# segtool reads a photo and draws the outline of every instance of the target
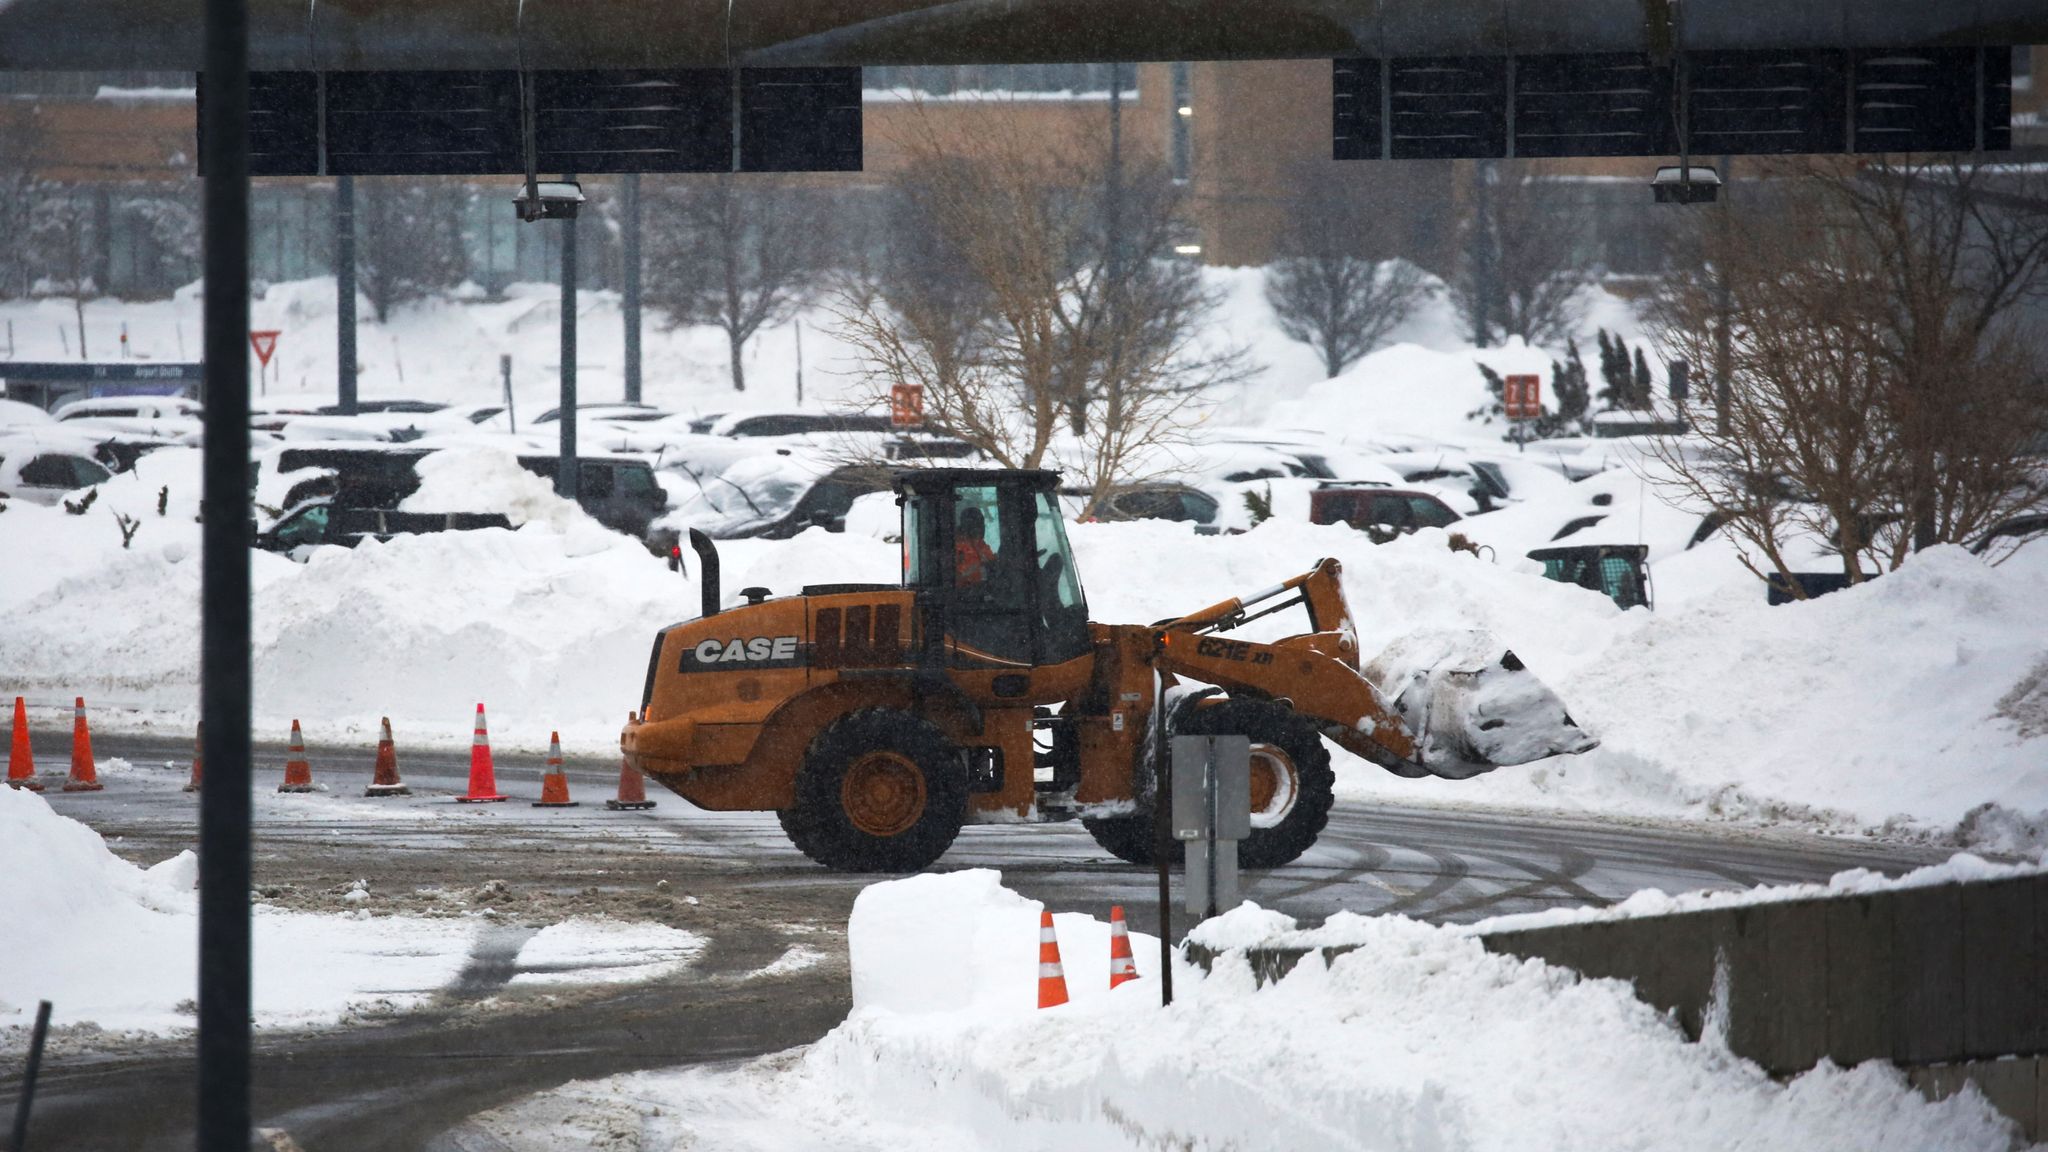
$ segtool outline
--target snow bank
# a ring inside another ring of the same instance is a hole
[[[1819,1068],[1782,1085],[1714,1043],[1696,1044],[1616,981],[1585,981],[1564,970],[1489,954],[1469,935],[1400,918],[1375,918],[1357,951],[1257,990],[1244,963],[1226,957],[1209,977],[1185,965],[1176,972],[1176,1004],[1160,1008],[1142,944],[1136,951],[1146,979],[1106,992],[1106,958],[1062,916],[1060,937],[1074,1003],[1044,1012],[1031,1008],[1038,906],[1000,888],[989,874],[972,872],[872,886],[861,895],[848,928],[857,1004],[849,1019],[813,1047],[732,1069],[641,1073],[567,1087],[480,1117],[483,1128],[521,1152],[593,1146],[607,1132],[635,1133],[640,1148],[923,1150],[1030,1149],[1352,1149],[1483,1152],[1643,1148],[1832,1150],[2009,1149],[2018,1134],[1974,1091],[1931,1105],[1885,1064]],[[1000,935],[1021,959],[963,966],[981,946],[960,944],[963,932],[991,946]],[[890,972],[883,990],[859,977],[879,967]]]
[[[109,1031],[174,1032],[193,1026],[197,954],[196,857],[189,851],[146,870],[119,860],[88,827],[53,812],[41,796],[0,788],[0,874],[15,879],[0,887],[0,924],[7,924],[8,946],[0,949],[0,1045],[22,1045],[39,1000],[51,1000],[55,1026],[90,1024]],[[465,961],[475,929],[465,921],[315,915],[258,907],[254,922],[254,1016],[258,1027],[319,1026],[359,1013],[415,1007],[453,980]]]
[[[573,502],[556,494],[550,481],[525,469],[511,451],[478,445],[449,448],[427,454],[415,467],[421,485],[399,505],[401,511],[431,513],[504,512],[514,527],[540,522],[562,532],[601,533],[607,531]]]

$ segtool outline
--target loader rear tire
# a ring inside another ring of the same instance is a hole
[[[815,862],[837,871],[896,873],[917,872],[937,860],[949,847],[966,821],[970,786],[959,750],[934,726],[909,712],[877,708],[852,712],[827,727],[811,742],[795,779],[795,805],[777,812],[781,825],[793,844]]]
[[[1234,699],[1189,713],[1174,727],[1180,735],[1245,735],[1252,741],[1252,834],[1239,845],[1239,863],[1243,868],[1269,869],[1294,861],[1314,844],[1326,824],[1334,801],[1334,777],[1328,752],[1314,723],[1282,704],[1253,699]]]

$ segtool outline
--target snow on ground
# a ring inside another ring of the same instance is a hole
[[[108,1033],[177,1033],[194,1027],[197,980],[197,859],[190,850],[146,870],[113,856],[98,833],[56,812],[37,794],[0,787],[0,877],[0,924],[5,924],[6,946],[0,948],[0,1050],[24,1047],[39,999],[53,1002],[52,1026],[94,1028]],[[258,905],[253,920],[253,1009],[258,1028],[314,1028],[423,1007],[455,984],[490,920],[480,917],[437,918],[296,912]],[[612,983],[655,979],[680,971],[704,949],[705,938],[665,926],[576,919],[544,928],[525,942],[514,958],[513,986]],[[366,907],[373,897],[359,884],[347,899]]]
[[[680,972],[703,951],[709,941],[699,934],[659,924],[618,922],[579,917],[545,927],[521,947],[518,958],[521,971],[512,978],[512,986],[640,982]]]
[[[845,1022],[812,1047],[728,1068],[645,1072],[567,1086],[479,1116],[477,1125],[520,1152],[586,1148],[773,1150],[826,1147],[850,1150],[1362,1149],[1461,1152],[1628,1149],[2008,1150],[2018,1132],[1974,1091],[1929,1104],[1881,1061],[1846,1070],[1826,1065],[1781,1084],[1715,1042],[1694,1043],[1617,981],[1583,980],[1568,971],[1488,953],[1468,933],[1389,916],[1365,922],[1358,950],[1258,990],[1243,960],[1226,957],[1211,975],[1180,965],[1172,1008],[1159,1007],[1151,940],[1134,942],[1142,979],[1108,992],[1104,926],[1086,916],[1056,916],[1072,1004],[1035,1010],[1037,904],[999,887],[999,874],[981,870],[874,885],[858,897],[849,928],[855,1009]]]

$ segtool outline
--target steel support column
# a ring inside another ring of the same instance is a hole
[[[206,97],[204,105],[204,264],[203,340],[205,371],[200,689],[201,743],[208,774],[200,805],[200,881],[197,1144],[201,1152],[246,1152],[249,1145],[250,967],[250,765],[251,661],[250,632],[249,325],[248,32],[246,0],[206,0],[204,22]]]
[[[357,414],[357,270],[355,232],[355,192],[353,175],[342,175],[337,178],[335,201],[335,273],[337,296],[337,403],[343,415]]]

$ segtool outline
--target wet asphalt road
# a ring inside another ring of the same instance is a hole
[[[400,752],[410,798],[364,800],[371,750],[314,747],[310,756],[321,794],[277,796],[283,750],[262,746],[257,757],[255,874],[268,899],[309,908],[358,877],[380,896],[504,881],[532,917],[559,917],[594,899],[630,911],[662,882],[700,902],[685,908],[658,896],[659,918],[711,935],[713,948],[690,972],[667,981],[593,995],[573,1005],[522,1001],[488,985],[453,988],[435,1006],[377,1026],[302,1035],[259,1034],[254,1092],[259,1126],[288,1128],[306,1151],[473,1147],[447,1130],[472,1113],[564,1081],[657,1066],[741,1058],[809,1042],[838,1022],[848,1007],[842,926],[856,892],[875,878],[823,872],[787,845],[772,814],[707,814],[658,789],[654,811],[606,812],[617,762],[572,762],[567,770],[578,809],[537,810],[539,758],[499,758],[499,788],[516,799],[482,807],[452,803],[467,784],[468,752]],[[1247,897],[1312,922],[1340,909],[1462,923],[1504,913],[1615,901],[1647,886],[1678,890],[1820,880],[1849,867],[1899,871],[1947,856],[1946,851],[1808,836],[1341,802],[1318,846],[1293,866],[1248,877]],[[110,1054],[57,1055],[44,1066],[34,1149],[190,1148],[190,1043],[158,1043]],[[1105,914],[1110,903],[1124,903],[1136,929],[1155,930],[1155,877],[1107,856],[1078,824],[969,827],[938,867],[999,867],[1008,885],[1057,909]],[[100,794],[49,794],[53,805],[97,828],[120,855],[148,864],[195,845],[197,802],[180,790],[190,761],[188,741],[95,736],[99,760],[127,759]],[[828,953],[826,962],[786,977],[746,979],[796,941]],[[42,766],[65,764],[66,742],[37,733]],[[0,1078],[0,1100],[12,1100],[15,1083]]]

